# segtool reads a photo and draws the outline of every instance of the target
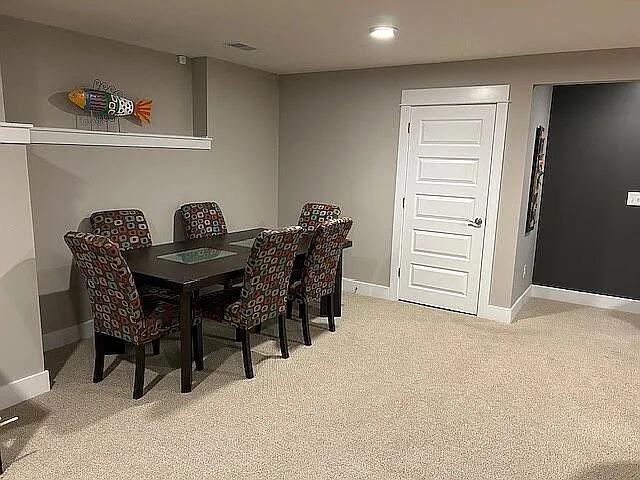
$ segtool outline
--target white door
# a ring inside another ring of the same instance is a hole
[[[496,111],[496,105],[418,106],[411,109],[407,172],[400,262],[399,299],[473,314],[477,313],[489,181]]]

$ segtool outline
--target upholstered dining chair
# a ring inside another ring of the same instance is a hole
[[[230,325],[236,328],[236,338],[241,341],[245,374],[248,379],[254,378],[250,342],[250,331],[263,323],[277,318],[278,323],[281,354],[284,359],[289,357],[286,333],[285,314],[287,294],[294,260],[303,229],[299,225],[276,230],[267,230],[260,233],[256,238],[250,252],[244,275],[244,282],[241,288],[228,289],[201,297],[198,303],[200,313],[203,318]]]
[[[318,227],[310,242],[309,248],[304,260],[301,279],[294,279],[288,293],[287,310],[287,316],[290,317],[293,302],[299,302],[302,322],[304,341],[305,345],[311,345],[308,305],[313,301],[328,301],[328,321],[330,331],[335,331],[335,321],[333,313],[333,297],[335,286],[335,278],[343,246],[353,223],[352,219],[345,217],[325,222]]]
[[[91,229],[93,234],[106,237],[118,245],[121,250],[125,251],[152,246],[152,241],[149,226],[143,212],[137,209],[121,209],[117,210],[110,210],[95,212],[91,214],[90,219]]]
[[[327,221],[339,218],[342,209],[337,205],[314,202],[308,202],[303,205],[298,223],[306,232],[313,232],[322,224]],[[300,280],[302,275],[302,259],[298,259],[294,264],[292,275],[292,280]],[[300,310],[300,318],[303,313],[301,303]]]
[[[106,237],[88,233],[68,232],[64,238],[84,279],[89,299],[94,324],[96,352],[93,381],[97,383],[103,380],[105,355],[113,352],[109,351],[110,339],[118,339],[134,346],[136,362],[133,398],[137,399],[143,396],[145,361],[145,346],[179,329],[179,308],[175,305],[150,296],[142,298],[136,287],[134,279],[118,245]],[[202,361],[202,352],[199,348],[198,336],[201,324],[197,316],[191,330],[196,360]]]
[[[143,212],[137,209],[115,209],[95,212],[91,214],[90,221],[92,233],[106,237],[119,246],[120,250],[125,251],[149,247],[153,245],[148,223]],[[170,289],[144,284],[139,287],[140,294],[144,297],[150,296],[159,297],[166,301],[173,303],[179,303],[179,297],[177,293]],[[153,347],[155,355],[159,353],[159,342],[155,342]]]
[[[329,204],[311,202],[303,205],[298,223],[305,231],[314,231],[318,226],[327,221],[335,219],[340,216],[341,211],[340,206]]]
[[[180,208],[180,214],[182,219],[186,240],[193,240],[210,237],[227,233],[227,228],[223,213],[218,204],[214,202],[198,202],[182,205]],[[228,280],[224,286],[229,287],[242,283],[242,276],[241,274]]]
[[[217,203],[213,202],[199,202],[186,204],[180,207],[180,212],[183,223],[186,238],[190,240],[209,237],[216,235],[227,233],[227,226],[221,209]]]

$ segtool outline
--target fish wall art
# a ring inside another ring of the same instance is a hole
[[[133,116],[139,119],[143,123],[150,123],[151,115],[152,101],[147,99],[140,100],[135,102],[121,96],[102,90],[87,88],[78,88],[68,92],[68,99],[74,104],[86,112],[107,117],[116,117]]]

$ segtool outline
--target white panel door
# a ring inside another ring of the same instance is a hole
[[[411,109],[407,172],[400,262],[399,299],[473,314],[477,313],[489,181],[493,144],[496,105],[459,105],[415,107]]]

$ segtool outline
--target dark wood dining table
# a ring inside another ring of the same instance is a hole
[[[174,289],[180,296],[181,391],[186,394],[192,390],[192,351],[191,336],[192,298],[195,292],[214,285],[224,285],[236,278],[245,269],[251,248],[251,240],[266,228],[256,228],[248,230],[234,232],[196,240],[187,240],[155,245],[151,247],[124,252],[124,256],[137,282]],[[194,263],[181,263],[166,258],[167,255],[183,252],[193,251],[198,249],[214,249],[222,252],[219,257]],[[335,283],[334,302],[334,316],[341,317],[342,261],[341,257]],[[309,246],[310,236],[305,234],[299,244],[296,262],[302,262]],[[327,304],[321,306],[321,315],[327,315]],[[346,240],[342,248],[352,247],[352,240]]]

